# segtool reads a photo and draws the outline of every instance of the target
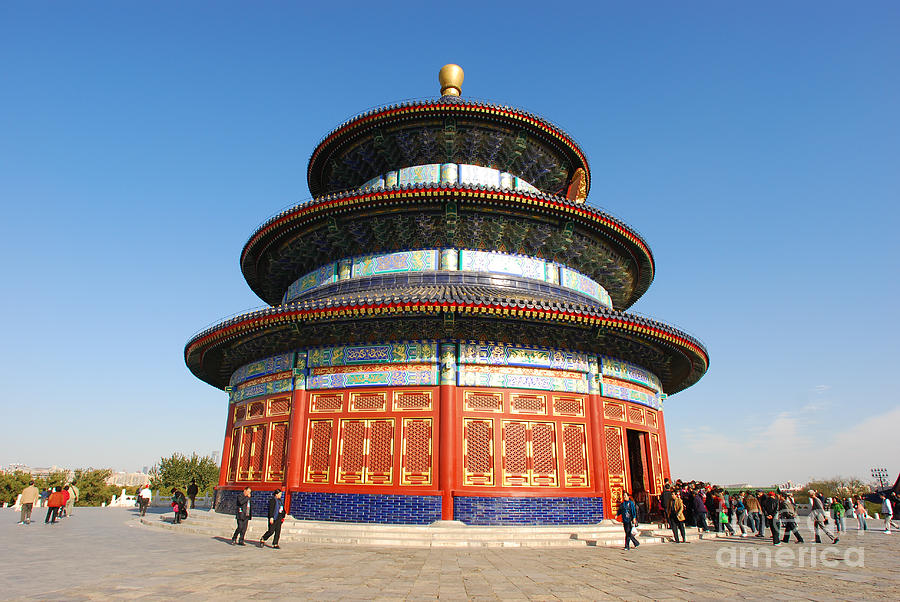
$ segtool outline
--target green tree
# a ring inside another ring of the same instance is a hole
[[[158,465],[151,470],[151,488],[167,492],[176,486],[184,492],[193,479],[196,483],[201,495],[211,492],[213,487],[218,483],[219,465],[209,456],[200,456],[194,452],[190,458],[180,453],[174,453],[170,456],[161,458]]]
[[[0,473],[0,504],[5,503],[14,504],[18,496],[32,479],[30,474],[18,470],[12,473]]]
[[[797,501],[803,503],[809,503],[808,490],[813,489],[822,493],[825,497],[840,498],[845,498],[849,496],[857,496],[862,495],[871,491],[871,487],[858,478],[838,476],[826,479],[816,479],[811,481],[795,496]]]
[[[121,492],[121,488],[114,485],[107,484],[107,480],[112,475],[112,470],[108,469],[101,469],[97,470],[75,470],[74,483],[79,491],[79,499],[77,503],[78,506],[98,506],[105,502],[109,502],[112,495],[119,495]]]

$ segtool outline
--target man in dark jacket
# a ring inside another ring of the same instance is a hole
[[[285,513],[282,498],[282,493],[280,489],[276,489],[269,501],[268,508],[268,529],[262,537],[259,543],[259,547],[265,547],[265,541],[274,533],[272,549],[280,549],[279,542],[282,523],[285,517]]]
[[[199,488],[193,478],[191,482],[187,489],[187,495],[190,501],[190,507],[191,509],[195,508],[195,500],[199,492]]]
[[[695,524],[702,539],[702,532],[708,531],[708,527],[706,521],[707,511],[704,492],[701,488],[698,488],[693,499],[693,512],[695,520]]]
[[[778,511],[779,503],[773,491],[769,493],[763,500],[762,505],[766,520],[766,524],[770,529],[772,536],[774,545],[780,545],[780,519],[778,515]]]
[[[246,487],[237,498],[236,515],[237,526],[231,540],[232,545],[245,545],[244,540],[249,520],[252,518],[251,511],[251,494],[252,492],[250,487]]]

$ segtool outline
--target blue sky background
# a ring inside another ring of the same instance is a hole
[[[183,345],[193,333],[227,315],[261,305],[239,274],[238,254],[255,226],[283,207],[308,198],[305,166],[316,142],[341,121],[372,106],[438,94],[437,70],[453,61],[465,68],[464,95],[508,103],[541,114],[573,133],[591,160],[591,203],[624,219],[646,237],[657,259],[657,279],[634,310],[680,326],[707,343],[712,369],[696,386],[668,400],[666,422],[673,474],[680,477],[756,483],[842,474],[866,476],[873,465],[900,472],[898,369],[900,114],[900,4],[893,2],[714,2],[580,3],[181,3],[0,3],[0,257],[4,287],[0,300],[0,408],[4,417],[0,464],[94,466],[135,470],[175,451],[221,452],[226,396],[193,377],[183,364]]]

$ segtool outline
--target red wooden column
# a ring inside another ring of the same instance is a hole
[[[218,487],[223,487],[227,482],[228,469],[231,456],[231,450],[234,415],[234,408],[229,399],[227,406],[227,413],[225,436],[220,466],[220,471]]]
[[[661,462],[663,473],[663,479],[667,478],[672,479],[670,469],[668,451],[662,406],[657,412],[658,426],[658,430],[660,441],[660,446]]]
[[[286,512],[290,512],[291,489],[299,487],[306,443],[304,434],[309,402],[309,396],[306,387],[307,352],[297,352],[294,371],[294,389],[291,396],[291,410],[286,462],[283,500]]]
[[[604,516],[609,516],[609,510],[608,506],[610,502],[607,489],[606,454],[602,433],[603,423],[603,414],[602,399],[600,393],[600,386],[601,378],[598,360],[595,356],[590,356],[588,380],[589,385],[588,410],[592,453],[589,464],[593,479],[593,489],[603,500]]]
[[[436,444],[434,448],[438,455],[438,480],[441,493],[441,520],[453,520],[454,516],[453,494],[454,476],[454,468],[459,462],[458,451],[460,442],[454,438],[454,426],[457,419],[455,408],[457,369],[457,343],[441,343],[439,347],[439,380],[440,426]]]

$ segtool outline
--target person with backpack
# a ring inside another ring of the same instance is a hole
[[[620,505],[617,514],[621,519],[623,524],[625,535],[625,544],[624,549],[629,550],[629,544],[633,542],[635,548],[639,547],[639,543],[632,532],[637,523],[637,515],[638,511],[635,503],[627,492],[623,492],[623,500]]]

